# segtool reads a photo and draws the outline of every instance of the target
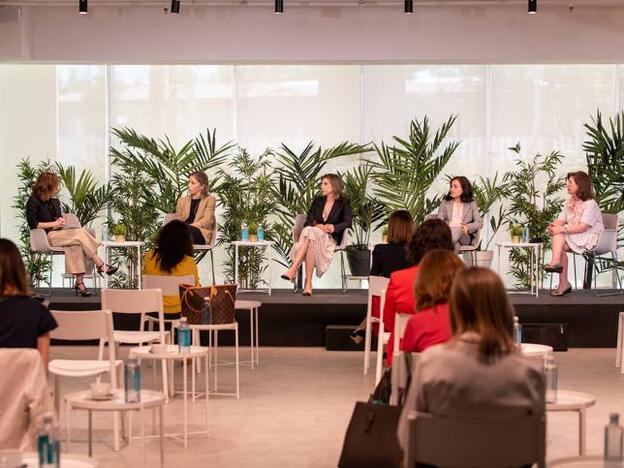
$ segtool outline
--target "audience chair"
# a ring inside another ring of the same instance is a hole
[[[400,348],[400,343],[405,332],[405,329],[409,320],[412,315],[408,314],[396,314],[395,318],[393,352],[391,386],[391,395],[390,404],[398,405],[400,382],[407,380],[406,379],[404,353]]]
[[[468,245],[461,245],[459,249],[459,253],[465,258],[467,255],[470,259],[469,266],[477,266],[476,251],[479,249],[481,241],[481,228],[475,232],[470,244]]]
[[[113,343],[114,337],[112,314],[110,310],[81,311],[56,311],[51,311],[59,326],[50,332],[50,338],[67,341],[104,340]],[[54,359],[48,365],[48,370],[55,378],[55,406],[58,413],[60,406],[60,377],[79,377],[100,376],[105,373],[109,373],[112,388],[119,388],[119,382],[123,382],[123,361],[116,359],[115,346],[109,346],[109,360],[80,360]],[[114,440],[115,450],[119,451],[119,419],[117,414],[114,419]],[[67,439],[69,442],[69,414],[67,420]]]
[[[364,367],[363,370],[364,375],[367,375],[370,364],[371,341],[372,333],[372,322],[379,323],[380,319],[372,316],[372,296],[381,297],[383,293],[385,297],[385,291],[389,282],[389,279],[381,276],[370,276],[369,281],[368,298],[365,331]],[[383,314],[383,308],[380,311],[381,318]]]
[[[544,414],[491,417],[466,417],[440,416],[412,411],[408,416],[409,422],[409,439],[404,452],[404,467],[413,468],[423,464],[438,466],[471,467],[489,468],[531,466],[535,463],[541,468],[546,467],[545,460],[546,432]]]
[[[41,428],[44,414],[54,411],[53,399],[48,384],[44,366],[39,353],[36,349],[13,348],[15,349],[3,348],[0,352],[0,365],[3,370],[3,377],[0,381],[0,433],[0,447],[5,450],[26,451],[36,451],[36,440],[37,434]]]

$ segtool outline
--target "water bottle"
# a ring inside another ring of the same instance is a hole
[[[190,352],[191,340],[191,331],[187,322],[187,318],[182,316],[178,329],[178,335],[179,353],[186,353]]]
[[[514,315],[514,342],[519,348],[522,342],[522,327],[517,316]]]
[[[557,386],[558,370],[557,365],[555,362],[554,357],[551,353],[547,353],[544,359],[544,369],[546,384],[546,396],[545,394],[546,403],[556,403],[557,399]]]
[[[124,381],[125,399],[125,403],[137,403],[141,401],[141,370],[137,358],[130,358],[126,360],[124,369],[125,373],[125,383]]]
[[[524,243],[528,243],[530,238],[530,233],[528,225],[525,225],[522,230],[522,242]]]
[[[241,240],[244,241],[248,241],[249,239],[249,232],[248,225],[245,223],[244,222],[241,226]]]
[[[265,233],[264,228],[262,225],[258,225],[257,232],[257,237],[258,241],[264,241],[265,239]]]
[[[201,311],[201,320],[202,324],[209,325],[211,324],[211,314],[212,314],[210,298],[205,296],[203,305]]]
[[[46,413],[43,417],[43,427],[37,438],[37,443],[39,462],[39,468],[59,468],[60,464],[60,444],[58,439],[54,433],[53,423],[54,417],[52,413]]]
[[[624,450],[623,443],[623,428],[619,424],[619,413],[610,413],[610,422],[605,428],[604,455],[604,460],[610,462],[620,462],[624,459],[623,454]]]

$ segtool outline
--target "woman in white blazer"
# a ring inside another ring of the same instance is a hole
[[[482,228],[482,221],[477,204],[474,199],[471,183],[465,176],[456,176],[450,180],[450,189],[441,204],[438,213],[438,218],[446,222],[450,227],[452,234],[452,239],[457,251],[461,245],[471,245],[475,239],[478,231]]]

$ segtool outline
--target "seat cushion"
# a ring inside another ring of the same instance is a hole
[[[72,360],[56,359],[51,361],[48,365],[49,372],[56,375],[75,376],[85,376],[101,374],[110,370],[110,364],[108,360]],[[114,363],[118,366],[123,365],[123,361],[118,360]]]
[[[130,331],[114,331],[114,337],[115,341],[119,343],[129,343],[133,344],[160,341],[160,332],[156,331],[152,332]]]

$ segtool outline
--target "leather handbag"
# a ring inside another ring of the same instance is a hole
[[[361,402],[357,402],[354,409],[346,434],[338,466],[342,468],[389,468],[400,467],[403,458],[403,454],[396,434],[401,411],[401,407]]]
[[[211,324],[229,324],[235,322],[235,305],[237,285],[233,284],[228,284],[208,286],[197,286],[186,284],[180,284],[179,289],[181,308],[181,316],[186,317],[189,324],[202,324],[202,309],[206,298],[209,298],[211,309]]]

